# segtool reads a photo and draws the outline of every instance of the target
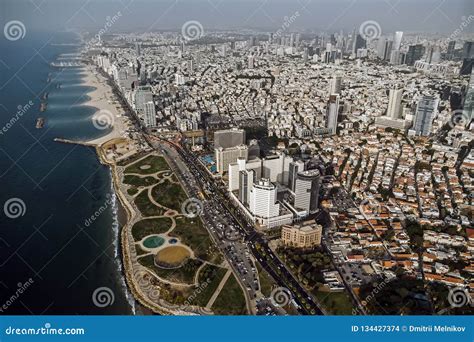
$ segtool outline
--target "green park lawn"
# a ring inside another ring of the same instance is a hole
[[[161,156],[149,155],[149,156],[133,164],[126,167],[124,173],[133,173],[147,175],[156,173],[160,171],[169,170],[169,167],[165,159]]]
[[[213,305],[211,309],[213,310],[215,314],[222,315],[243,315],[247,314],[246,303],[244,294],[242,289],[236,280],[234,275],[231,275],[228,279],[224,286]]]
[[[160,216],[164,213],[163,209],[158,207],[150,201],[147,190],[143,190],[140,194],[136,196],[135,200],[134,200],[136,205],[144,217],[145,216]]]
[[[159,234],[164,233],[170,229],[172,224],[172,220],[167,217],[161,217],[159,218],[143,219],[143,220],[136,222],[132,228],[132,233],[134,240],[138,242],[148,235]]]

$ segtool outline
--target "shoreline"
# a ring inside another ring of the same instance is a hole
[[[89,146],[98,146],[113,139],[123,137],[129,125],[129,119],[124,116],[125,112],[119,103],[113,91],[107,83],[107,80],[99,73],[94,71],[97,69],[92,65],[85,65],[83,69],[85,74],[80,83],[83,85],[94,88],[94,89],[86,94],[91,99],[81,104],[82,105],[96,108],[96,112],[92,115],[92,119],[96,128],[100,130],[104,130],[111,129],[108,133],[101,137],[82,141],[79,142]],[[97,121],[99,119],[105,121],[107,125]]]
[[[124,287],[125,295],[131,306],[132,314],[136,315],[137,311],[141,313],[143,311],[140,304],[137,300],[135,295],[131,292],[127,279],[125,263],[123,257],[123,247],[121,243],[121,238],[122,231],[129,221],[130,217],[125,209],[117,190],[117,187],[114,181],[114,168],[112,168],[100,152],[102,145],[109,141],[123,136],[127,126],[125,120],[123,108],[115,103],[113,91],[107,84],[107,80],[103,76],[96,72],[94,72],[95,68],[93,65],[85,65],[83,69],[85,74],[80,83],[94,89],[86,94],[90,99],[81,105],[97,108],[91,119],[96,120],[98,116],[103,116],[108,123],[112,123],[111,131],[101,137],[82,141],[75,141],[63,139],[55,139],[55,141],[64,143],[77,144],[89,147],[94,147],[100,163],[109,167],[111,178],[111,190],[116,198],[117,211],[114,218],[117,230],[116,243],[118,262],[118,269],[122,277],[120,281]],[[100,124],[94,127],[103,128]],[[112,225],[111,229],[116,229]],[[129,297],[131,297],[132,303]]]
[[[86,139],[77,141],[59,138],[55,138],[54,141],[62,143],[80,145],[94,148],[99,161],[101,164],[109,167],[111,174],[111,185],[117,199],[117,205],[118,235],[117,239],[118,251],[120,255],[121,266],[119,268],[126,286],[126,296],[131,295],[135,303],[135,307],[132,306],[132,312],[135,308],[135,315],[148,315],[152,314],[171,315],[179,313],[171,308],[164,307],[157,303],[151,302],[141,290],[135,278],[132,256],[133,252],[130,249],[129,237],[130,231],[129,227],[132,223],[137,214],[135,210],[127,200],[125,194],[122,192],[119,174],[116,163],[107,159],[103,146],[115,139],[122,139],[126,138],[126,130],[129,126],[131,122],[129,118],[125,116],[125,111],[118,101],[114,99],[116,96],[113,90],[107,83],[107,79],[98,73],[93,71],[97,68],[92,65],[85,65],[83,69],[85,74],[81,81],[81,84],[95,88],[87,94],[91,99],[81,105],[95,107],[96,111],[92,117],[92,120],[102,114],[107,115],[106,119],[112,118],[111,122],[112,126],[106,128],[111,128],[110,132],[101,137],[87,140]]]

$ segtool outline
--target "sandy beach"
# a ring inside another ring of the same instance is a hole
[[[115,138],[124,137],[126,130],[130,123],[128,118],[125,116],[121,106],[118,101],[114,100],[113,92],[106,79],[96,71],[95,67],[91,66],[85,66],[86,74],[82,81],[82,84],[96,88],[87,94],[91,99],[84,104],[84,105],[96,107],[98,111],[93,115],[94,125],[99,129],[109,130],[112,125],[112,130],[102,137],[83,142],[89,145],[94,145],[99,146],[108,141]]]

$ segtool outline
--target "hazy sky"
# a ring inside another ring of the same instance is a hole
[[[93,31],[102,28],[107,20],[107,16],[112,17],[120,11],[122,15],[114,24],[110,31],[125,31],[134,30],[147,31],[165,29],[178,29],[188,20],[198,20],[206,29],[245,28],[261,28],[276,29],[285,22],[285,16],[290,17],[298,11],[299,15],[292,24],[293,29],[312,29],[328,31],[350,30],[368,20],[376,20],[385,32],[392,32],[396,30],[408,31],[421,31],[450,33],[459,27],[465,18],[474,15],[474,0],[0,0],[0,22],[3,27],[9,20],[21,20],[28,29],[63,29],[78,28]],[[471,21],[464,31],[474,33],[474,20]]]

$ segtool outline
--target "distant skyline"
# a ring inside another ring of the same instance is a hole
[[[464,18],[474,14],[474,0],[423,0],[419,1],[407,0],[230,0],[71,0],[2,0],[0,7],[0,17],[2,26],[10,20],[21,20],[29,29],[42,29],[61,30],[65,29],[96,30],[102,27],[108,18],[120,12],[122,17],[111,27],[110,32],[169,30],[179,29],[187,20],[197,20],[203,25],[205,30],[222,29],[249,28],[268,30],[276,29],[284,23],[286,17],[290,17],[298,11],[299,15],[288,30],[312,30],[332,32],[342,30],[347,31],[357,27],[364,21],[375,20],[380,24],[383,32],[390,33],[394,31],[444,33],[448,34],[459,27]],[[463,32],[474,33],[474,24],[471,23]]]

